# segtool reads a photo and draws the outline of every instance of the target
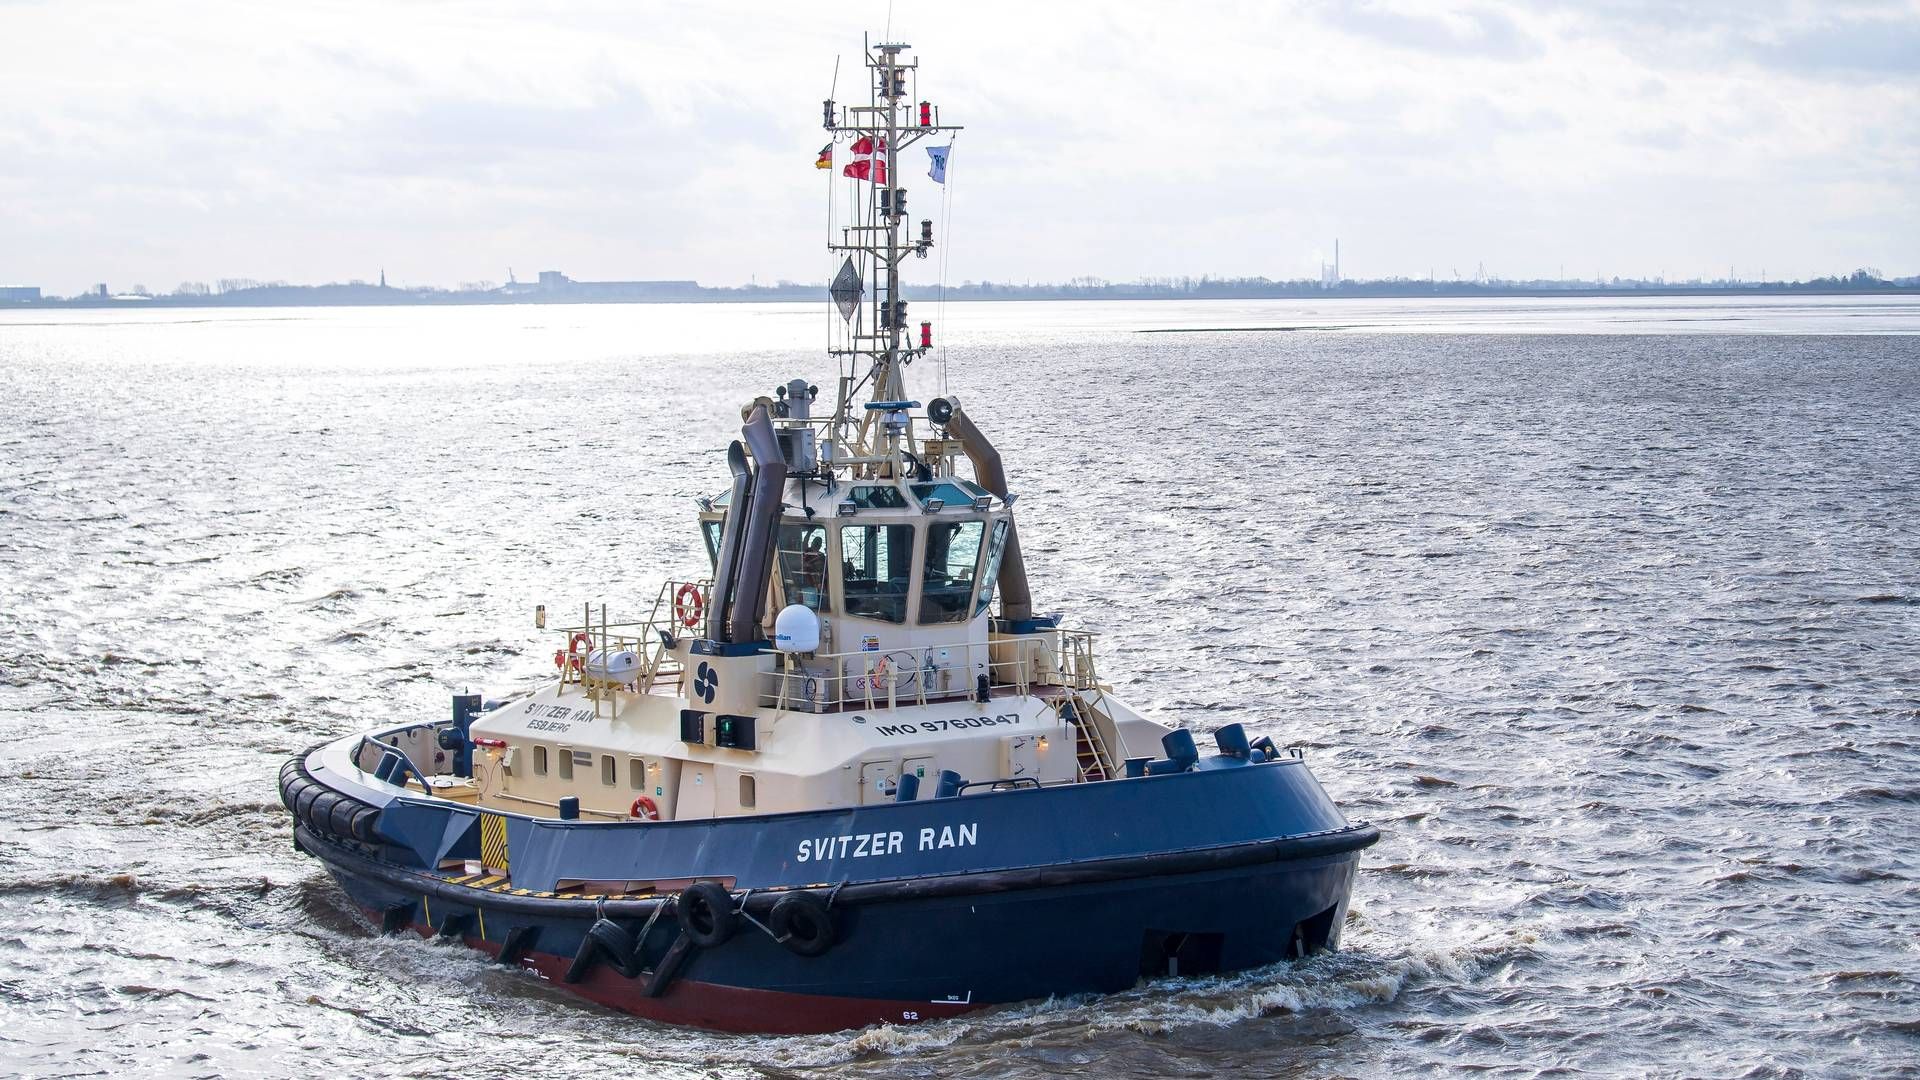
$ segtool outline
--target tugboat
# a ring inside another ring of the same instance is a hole
[[[1295,750],[1230,723],[1197,740],[1206,716],[1153,720],[1118,699],[1096,668],[1094,635],[1035,612],[1012,509],[1017,497],[995,447],[954,396],[910,399],[904,369],[932,349],[931,323],[909,330],[901,263],[935,244],[931,219],[913,236],[901,174],[903,151],[957,131],[907,88],[919,68],[901,43],[868,45],[866,105],[824,104],[824,125],[845,151],[855,213],[829,248],[844,260],[830,290],[842,316],[830,410],[817,385],[796,377],[746,405],[726,487],[697,503],[712,578],[663,583],[644,620],[612,621],[604,604],[540,627],[557,635],[552,682],[506,702],[456,695],[448,718],[386,725],[321,744],[284,763],[278,782],[299,849],[317,858],[382,932],[456,939],[504,964],[528,968],[590,1000],[658,1021],[732,1031],[807,1033],[934,1020],[1001,1003],[1129,988],[1142,978],[1250,969],[1337,948],[1360,854],[1379,832],[1344,818]]]

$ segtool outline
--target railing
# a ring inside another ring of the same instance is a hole
[[[783,711],[824,712],[853,707],[869,709],[894,708],[970,696],[977,691],[978,676],[985,675],[991,686],[1027,696],[1037,686],[1082,690],[1098,688],[1092,634],[1080,631],[1055,630],[1038,634],[1001,636],[984,643],[968,642],[887,650],[813,654],[803,659],[781,653],[781,666],[763,674],[761,705]]]
[[[711,582],[668,581],[662,585],[649,616],[645,621],[614,623],[607,620],[605,604],[601,606],[599,621],[594,621],[592,605],[585,605],[581,624],[549,628],[565,640],[553,658],[562,684],[580,684],[595,704],[596,714],[602,701],[611,704],[617,716],[618,699],[612,691],[619,690],[642,694],[651,693],[656,685],[678,684],[685,668],[669,647],[669,642],[702,625],[711,602]],[[632,651],[640,662],[630,678],[614,680],[596,676],[588,661],[595,652],[607,659],[623,651]]]
[[[1106,705],[1103,689],[1096,685],[1091,689],[1079,688],[1051,703],[1055,716],[1075,726],[1075,752],[1077,779],[1083,782],[1093,779],[1113,779],[1119,775],[1121,760],[1124,756],[1124,740]],[[1115,742],[1123,748],[1120,754],[1115,753]]]

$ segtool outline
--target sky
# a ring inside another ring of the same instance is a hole
[[[1040,282],[1211,276],[1315,277],[1338,237],[1346,277],[1533,277],[1801,278],[1873,267],[1891,275],[1920,273],[1920,3],[1664,2],[1401,3],[904,0],[852,3],[409,3],[392,0],[304,0],[299,4],[0,0],[0,285],[38,285],[54,294],[234,278],[314,283],[360,279],[447,286],[560,270],[579,280],[693,278],[710,285],[826,280],[828,185],[857,183],[816,169],[822,102],[836,83],[841,101],[863,98],[862,33],[909,42],[924,68],[918,91],[959,124],[946,187],[908,169],[911,215],[939,218],[943,259],[910,266],[908,279]]]

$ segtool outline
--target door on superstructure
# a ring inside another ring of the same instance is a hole
[[[712,764],[688,762],[684,767],[678,795],[675,819],[699,819],[714,817],[716,807],[716,780]]]
[[[891,761],[862,762],[860,774],[860,803],[864,805],[882,803],[892,800],[899,768]]]

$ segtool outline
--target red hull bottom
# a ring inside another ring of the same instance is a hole
[[[584,999],[648,1020],[726,1032],[786,1035],[823,1034],[884,1023],[909,1024],[948,1018],[985,1007],[972,1003],[882,1000],[790,993],[676,979],[657,997],[644,996],[641,980],[628,979],[606,965],[596,965],[577,984],[563,981],[573,958],[532,951],[519,960],[519,967],[534,970],[554,985]],[[469,936],[460,941],[477,951],[497,958],[502,943]],[[435,937],[433,930],[415,924],[408,928],[425,938]],[[368,917],[378,926],[381,913],[366,910]]]

